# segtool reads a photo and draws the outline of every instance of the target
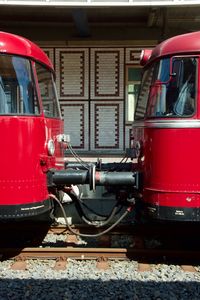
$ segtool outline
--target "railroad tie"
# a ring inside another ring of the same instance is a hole
[[[105,270],[109,269],[110,265],[109,267],[108,259],[107,258],[102,256],[103,257],[99,257],[97,260],[96,268],[100,270]]]
[[[61,257],[57,258],[57,259],[53,268],[54,270],[59,271],[65,270],[67,266],[67,258],[65,257]]]
[[[191,265],[181,265],[181,269],[185,272],[197,272],[195,268]]]
[[[138,272],[150,272],[151,270],[151,266],[149,264],[143,263],[138,263]]]
[[[16,257],[14,262],[11,266],[11,269],[14,270],[20,270],[24,271],[28,269],[27,266],[27,261],[26,263],[25,257],[24,257],[20,255],[21,256],[18,256]]]

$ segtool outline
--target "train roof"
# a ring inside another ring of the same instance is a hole
[[[11,54],[19,55],[27,57],[39,62],[45,65],[51,69],[53,69],[53,66],[51,62],[47,56],[37,45],[25,38],[20,36],[0,31],[0,53],[4,53]]]
[[[173,55],[186,54],[200,53],[200,31],[197,32],[189,33],[172,37],[172,38],[166,40],[156,46],[153,50],[150,57],[149,62],[150,62],[156,58],[163,56]]]

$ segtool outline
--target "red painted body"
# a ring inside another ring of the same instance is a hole
[[[195,209],[200,207],[200,157],[199,153],[200,145],[200,128],[169,129],[157,128],[144,128],[141,129],[134,128],[133,133],[136,138],[140,141],[143,146],[143,153],[142,162],[140,162],[140,169],[144,175],[143,194],[143,200],[146,204],[150,213],[152,213],[151,208],[154,207],[160,208],[158,207],[174,208],[175,211],[190,208]],[[157,218],[167,219],[167,216],[161,218],[158,214]]]
[[[158,193],[155,200],[156,202],[163,201],[166,203],[170,203],[170,206],[181,206],[192,207],[200,204],[199,200],[200,186],[200,159],[199,152],[200,146],[199,129],[145,129],[144,139],[145,139],[144,153],[145,157],[144,169],[145,179],[145,194],[149,195],[156,192]],[[190,200],[188,200],[188,194],[195,193],[199,197],[194,197]],[[185,197],[180,197],[180,193],[184,193]],[[170,200],[170,193],[173,193],[172,197]],[[178,194],[177,197],[174,195]]]
[[[23,204],[40,201],[48,199],[48,194],[46,178],[46,171],[47,169],[56,167],[56,162],[62,154],[58,154],[54,157],[49,157],[47,152],[46,141],[48,140],[48,136],[55,139],[56,136],[62,129],[60,121],[54,121],[53,124],[47,122],[43,117],[7,117],[0,117],[0,132],[3,142],[0,151],[1,161],[0,184],[0,205],[4,205]],[[41,163],[42,159],[46,161],[45,170]]]
[[[51,62],[48,58],[46,54],[35,44],[23,37],[8,33],[2,32],[0,32],[0,53],[13,54],[21,56],[27,57],[35,61],[37,61],[43,64],[52,70],[53,70],[53,66]]]
[[[153,218],[169,220],[180,220],[199,221],[200,201],[200,104],[199,92],[200,82],[199,76],[200,72],[199,56],[200,52],[200,32],[197,32],[172,38],[162,43],[155,48],[145,68],[146,71],[155,63],[160,60],[165,58],[171,58],[177,56],[194,56],[197,61],[196,95],[195,102],[196,100],[195,113],[190,116],[171,116],[163,115],[161,118],[159,115],[149,116],[145,114],[143,119],[134,122],[133,129],[134,145],[139,143],[140,149],[137,169],[141,170],[144,179],[142,188],[143,200],[148,212]],[[147,101],[147,112],[150,106],[150,100]],[[187,215],[187,209],[191,209]]]
[[[163,56],[172,56],[177,55],[190,54],[194,55],[195,54],[199,54],[200,50],[200,39],[199,41],[200,32],[192,32],[194,33],[189,33],[173,37],[161,43],[154,48],[152,52],[148,63],[150,63],[155,60]]]
[[[38,62],[53,74],[54,72],[51,62],[43,51],[33,43],[21,37],[6,33],[0,32],[0,54],[16,55],[28,59],[32,68],[32,72],[34,79],[40,112],[36,115],[26,115],[0,114],[0,134],[1,138],[0,157],[1,161],[0,184],[0,211],[2,206],[9,210],[4,214],[0,213],[3,218],[10,217],[20,217],[38,214],[35,204],[39,203],[41,207],[43,202],[49,200],[49,194],[47,184],[47,171],[52,168],[59,169],[64,167],[64,159],[62,143],[57,139],[58,135],[63,133],[63,122],[60,117],[52,118],[45,117],[43,107],[41,96],[41,92],[38,85],[36,72],[34,69],[34,62]],[[53,140],[55,145],[55,154],[49,155],[47,146],[48,140]],[[10,214],[9,209],[16,206],[20,207],[15,216],[14,208]],[[41,213],[48,209],[42,209]],[[26,207],[21,210],[20,209],[25,205]]]

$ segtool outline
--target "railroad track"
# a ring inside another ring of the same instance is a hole
[[[171,261],[172,259],[177,261],[177,257],[181,258],[184,262],[187,262],[189,257],[195,259],[199,259],[200,255],[200,251],[186,251],[162,250],[158,250],[137,249],[115,248],[82,248],[67,247],[45,248],[39,248],[33,247],[31,248],[18,249],[6,248],[1,248],[0,251],[1,255],[5,257],[9,255],[14,259],[14,263],[12,264],[12,268],[16,270],[23,270],[27,269],[27,261],[31,259],[38,259],[42,260],[51,259],[55,260],[55,264],[54,269],[61,270],[65,269],[68,259],[85,260],[92,259],[97,261],[97,267],[100,269],[105,269],[109,268],[109,260],[117,260],[132,259],[138,261],[138,271],[151,271],[151,264],[148,260],[152,261],[153,258],[163,263],[167,260]],[[184,271],[197,272],[193,265],[189,264],[180,264],[180,265]]]
[[[91,247],[89,243],[84,247],[78,243],[77,236],[73,235],[62,225],[46,227],[45,231],[42,227],[31,228],[25,227],[25,233],[32,228],[33,233],[40,228],[38,241],[32,246],[28,246],[24,244],[21,246],[6,246],[1,243],[0,250],[0,255],[2,260],[13,258],[14,262],[13,267],[16,269],[22,269],[26,268],[26,262],[31,259],[52,259],[56,261],[55,269],[61,269],[65,268],[68,259],[86,260],[91,259],[96,260],[99,268],[107,268],[110,260],[123,260],[127,259],[137,261],[139,267],[142,271],[149,270],[151,263],[173,263],[186,266],[186,270],[194,271],[193,264],[200,264],[200,247],[183,248],[181,244],[177,243],[177,236],[179,236],[179,240],[185,236],[186,232],[185,230],[181,238],[178,229],[174,230],[174,235],[167,236],[167,232],[170,232],[165,228],[160,233],[160,227],[152,225],[151,229],[148,224],[148,230],[145,230],[145,226],[137,227],[124,225],[117,228],[110,233],[98,239],[97,246]],[[144,240],[145,237],[153,236],[157,236],[160,234],[165,234],[167,238],[167,241],[171,241],[170,248],[167,243],[161,246],[163,247],[146,247]],[[124,236],[124,234],[131,237],[132,240],[127,247],[113,247],[111,241],[112,237],[117,235]],[[62,247],[59,246],[56,242],[48,244],[49,242],[41,243],[44,233],[57,236],[61,235],[65,236]],[[86,230],[90,233],[94,233],[94,229],[83,226],[79,226],[75,228],[78,233]],[[191,235],[196,235],[194,230]]]
[[[0,248],[0,254],[3,259],[9,256],[16,257],[23,257],[27,259],[55,259],[61,257],[66,258],[81,259],[95,259],[103,257],[109,259],[126,259],[143,260],[145,261],[155,259],[159,260],[159,258],[165,261],[168,259],[173,259],[177,260],[186,259],[199,260],[200,264],[200,251],[187,251],[160,249],[151,249],[119,248],[98,248],[76,247],[48,247],[50,248],[42,247],[28,247],[23,249],[19,248]]]

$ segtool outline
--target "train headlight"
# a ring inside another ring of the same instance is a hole
[[[48,153],[49,155],[53,156],[55,152],[55,145],[53,140],[51,140],[53,139],[49,140],[47,145]]]

